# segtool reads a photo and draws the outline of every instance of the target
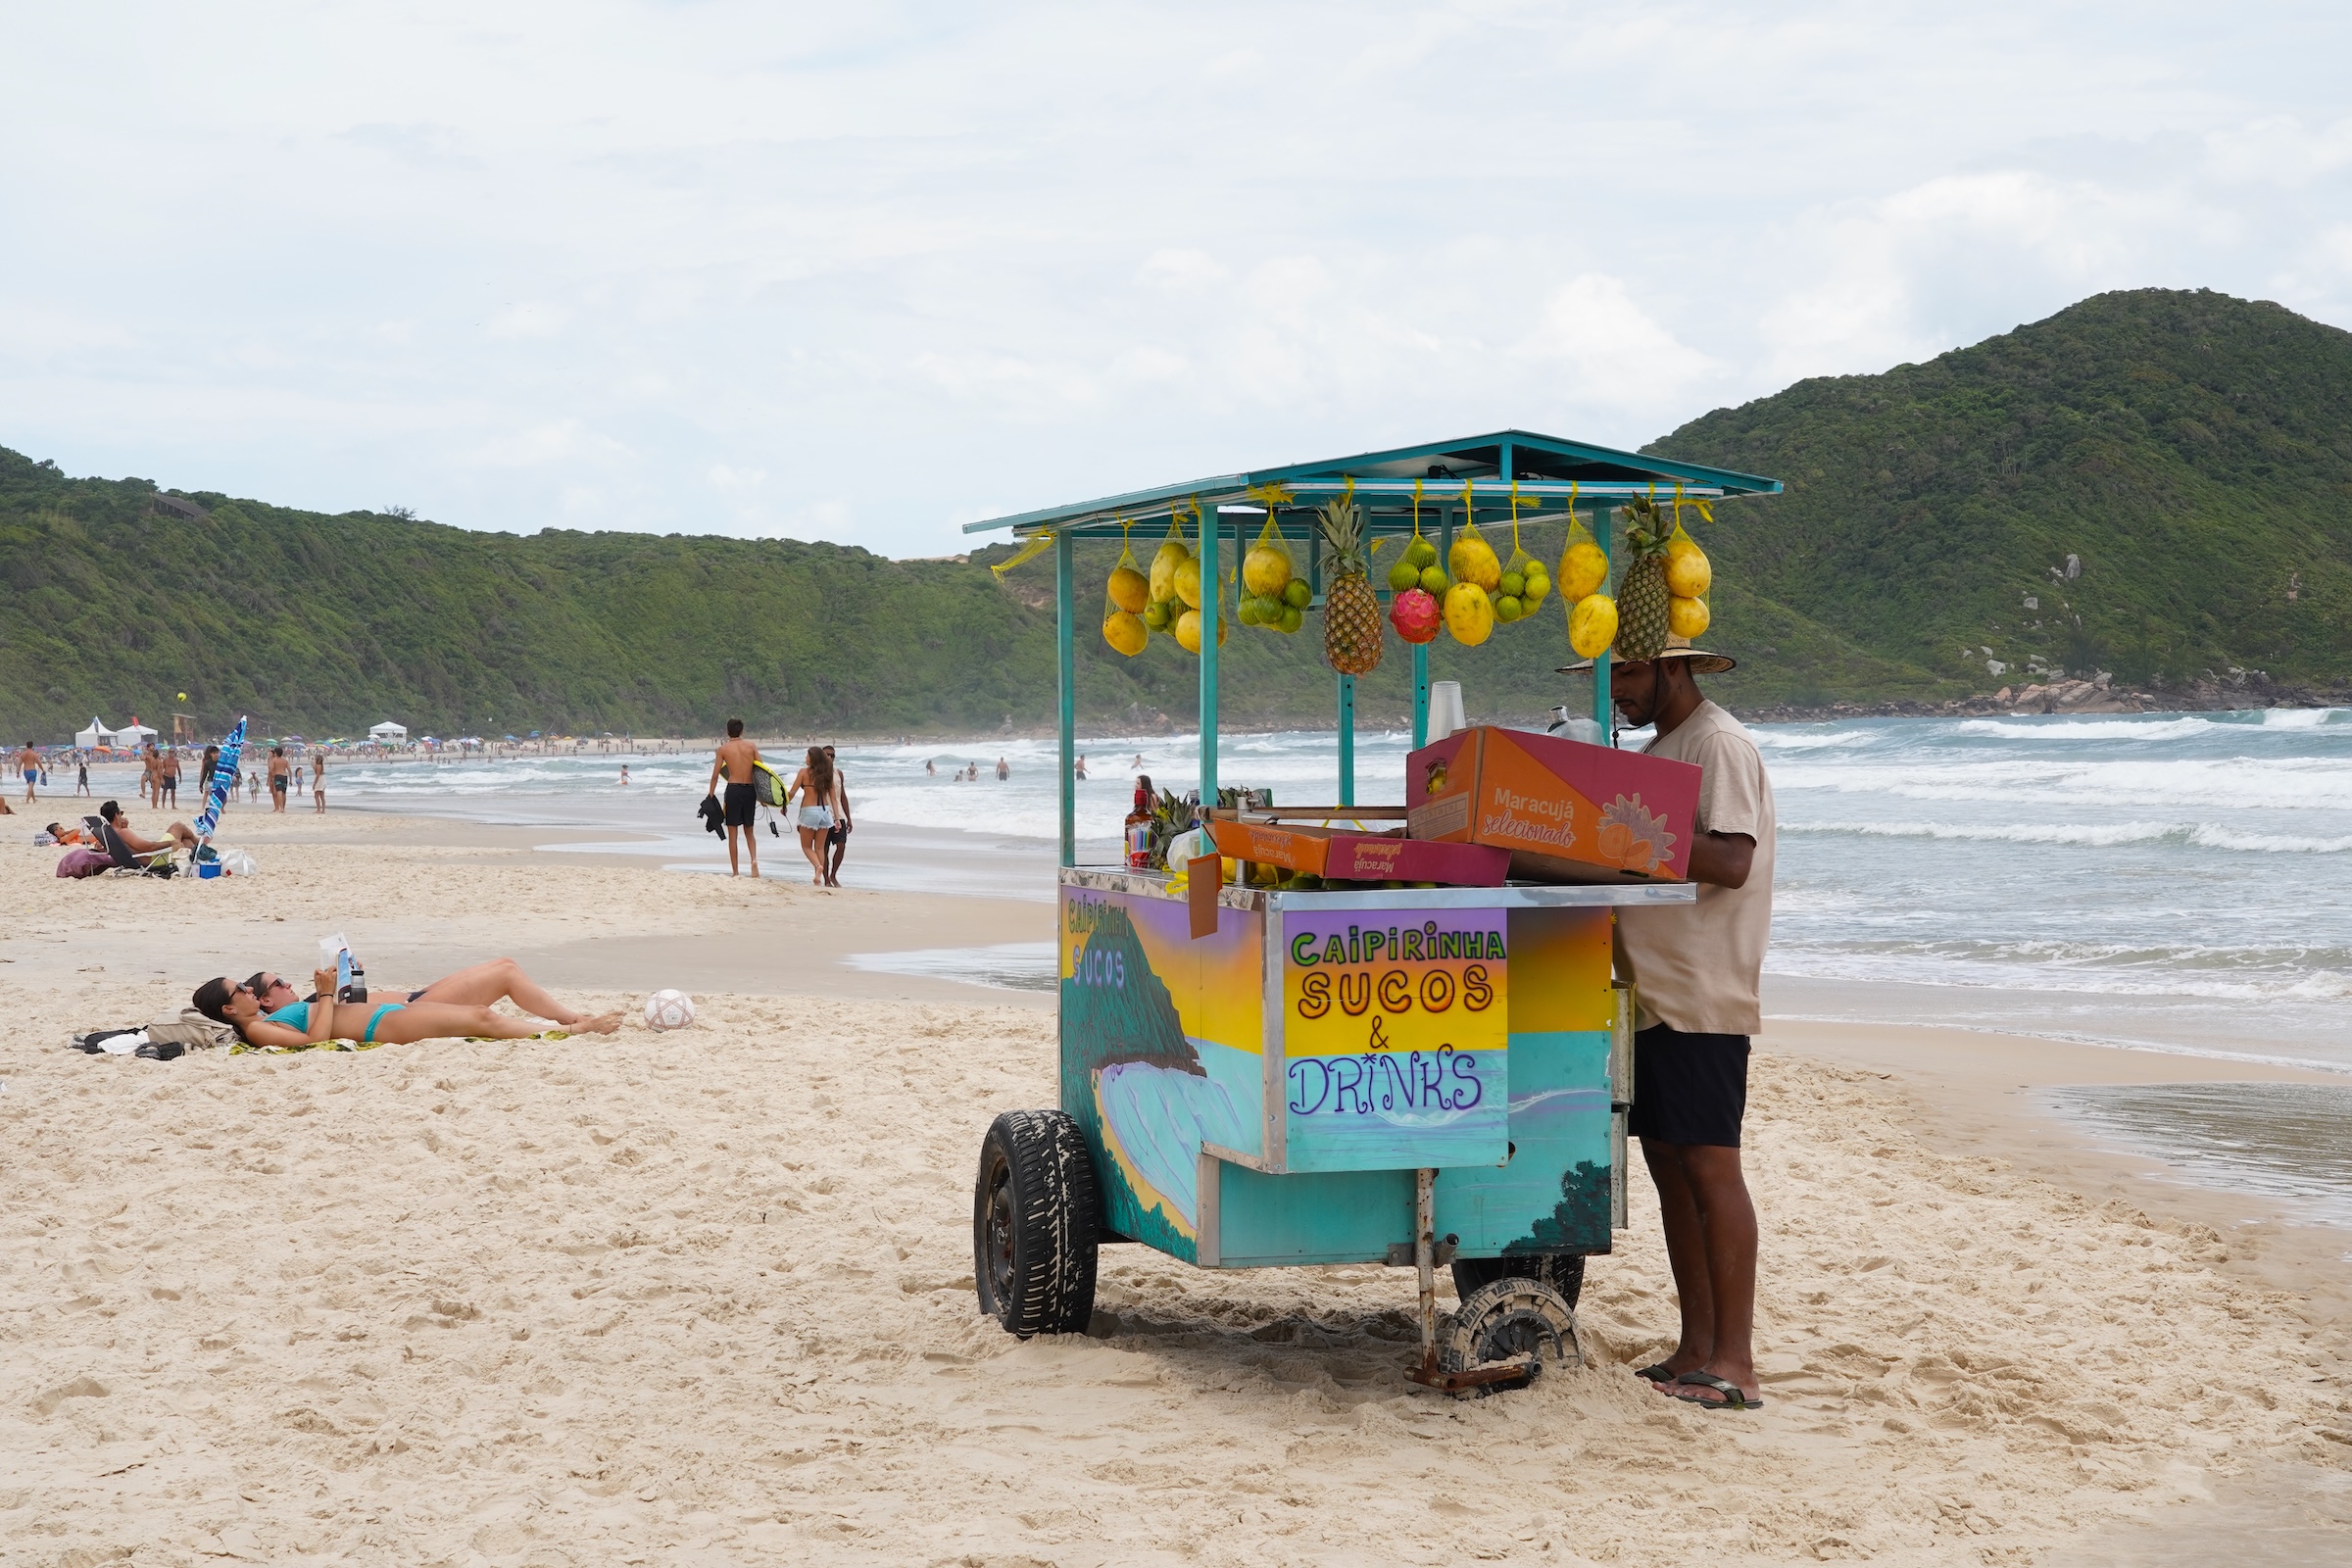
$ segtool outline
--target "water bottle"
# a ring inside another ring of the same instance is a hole
[[[336,973],[336,1000],[345,1000],[345,993],[355,972],[355,965],[347,938],[338,933],[319,938],[320,967],[324,967],[331,961]]]

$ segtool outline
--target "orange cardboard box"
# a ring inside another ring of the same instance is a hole
[[[1506,879],[1510,858],[1504,851],[1473,845],[1427,842],[1387,834],[1371,834],[1321,827],[1291,826],[1213,820],[1209,826],[1222,857],[1317,874],[1330,880],[1432,882],[1458,886],[1500,886]]]
[[[1411,753],[1407,760],[1408,835],[1416,839],[1494,846],[1509,851],[1511,875],[1524,880],[1589,883],[1687,879],[1700,773],[1695,765],[1545,735],[1480,725]]]
[[[1208,824],[1219,853],[1224,858],[1320,875],[1324,869],[1333,831],[1327,828],[1296,827],[1214,819]]]

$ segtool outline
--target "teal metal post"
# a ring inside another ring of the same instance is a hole
[[[1203,508],[1200,556],[1201,563],[1201,645],[1199,673],[1199,710],[1200,741],[1199,789],[1203,809],[1215,808],[1217,789],[1217,704],[1219,595],[1222,560],[1223,525],[1214,504]]]
[[[1064,866],[1076,865],[1074,777],[1074,716],[1075,705],[1073,574],[1074,541],[1066,529],[1057,533],[1054,540],[1057,635],[1059,775],[1059,863]]]
[[[1429,644],[1415,644],[1413,652],[1414,681],[1414,702],[1412,722],[1413,748],[1417,750],[1428,744],[1428,716],[1430,690]],[[1439,563],[1450,574],[1450,547],[1453,531],[1452,512],[1448,509],[1441,511],[1440,523]]]
[[[1338,806],[1354,805],[1354,677],[1345,673],[1338,675]]]
[[[1601,728],[1604,745],[1614,745],[1615,732],[1610,674],[1611,652],[1604,649],[1595,659],[1593,667],[1594,718]],[[1606,554],[1612,552],[1612,527],[1613,508],[1605,502],[1594,506],[1591,528],[1600,549]],[[1611,577],[1617,575],[1612,564]]]
[[[1427,745],[1429,695],[1430,680],[1427,643],[1413,646],[1413,669],[1414,689],[1412,722],[1413,749],[1418,750]]]

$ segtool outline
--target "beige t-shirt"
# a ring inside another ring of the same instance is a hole
[[[1757,844],[1746,883],[1737,890],[1699,882],[1695,904],[1620,906],[1616,921],[1617,975],[1638,987],[1638,1027],[1663,1022],[1686,1032],[1752,1035],[1760,1031],[1760,970],[1769,937],[1777,825],[1773,794],[1753,738],[1738,720],[1712,702],[1704,702],[1679,726],[1645,748],[1648,755],[1696,764],[1702,771],[1696,816],[1698,831],[1749,835]]]

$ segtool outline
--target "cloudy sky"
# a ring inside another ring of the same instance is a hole
[[[0,106],[0,444],[84,471],[333,511],[397,506],[469,528],[627,528],[835,538],[905,556],[959,551],[963,520],[1163,481],[1512,424],[1630,446],[1805,375],[1876,370],[1984,337],[2109,287],[2209,285],[2352,327],[2352,7],[2335,5],[1473,4],[759,4],[379,2],[372,5],[11,5]]]

